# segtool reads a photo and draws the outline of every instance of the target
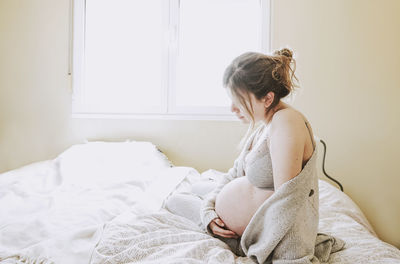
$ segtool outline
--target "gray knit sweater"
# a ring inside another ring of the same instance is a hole
[[[311,157],[297,176],[285,183],[277,190],[261,205],[253,216],[241,237],[237,241],[236,255],[245,255],[260,263],[319,263],[319,259],[315,256],[328,256],[335,251],[340,250],[344,245],[343,241],[322,233],[318,234],[319,210],[319,197],[318,180],[316,167],[317,153],[316,147]],[[254,148],[248,152],[249,146],[268,144],[265,136],[259,136],[261,129],[261,125],[248,139],[243,150],[235,161],[233,167],[220,180],[217,186],[203,201],[200,214],[204,230],[211,235],[215,236],[208,227],[209,223],[218,216],[215,211],[215,201],[218,194],[225,185],[237,177],[246,176],[248,171],[265,171],[265,162],[256,162],[256,159],[266,158],[259,155],[251,155],[252,151],[258,151]],[[322,237],[317,240],[317,235],[324,235],[324,241],[336,242],[334,248],[331,243],[317,247],[317,241],[321,241]],[[256,177],[265,177],[265,173],[261,173]],[[256,137],[257,142],[253,142]]]

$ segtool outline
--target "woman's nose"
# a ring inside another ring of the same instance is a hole
[[[232,103],[231,106],[231,112],[236,112],[236,113],[240,110],[235,106],[236,105]]]

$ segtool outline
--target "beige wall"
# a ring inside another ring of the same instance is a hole
[[[400,185],[400,178],[395,158],[400,156],[400,140],[394,135],[400,128],[400,106],[395,102],[400,96],[400,82],[398,76],[400,65],[400,32],[400,1],[394,0],[338,0],[332,1],[304,0],[300,1],[280,0],[273,2],[273,48],[288,46],[294,49],[298,61],[297,73],[303,89],[295,97],[294,105],[308,117],[316,134],[328,143],[326,171],[343,183],[346,193],[359,205],[383,240],[400,247],[400,228],[400,195],[396,188]],[[200,172],[209,168],[228,170],[237,154],[235,146],[246,128],[237,122],[198,121],[69,119],[70,97],[68,70],[68,0],[36,0],[32,1],[14,0],[0,0],[0,173],[36,161],[53,158],[72,144],[80,142],[85,138],[92,140],[123,140],[128,139],[152,141],[160,147],[176,165],[196,167]]]
[[[400,1],[394,0],[375,1],[371,0],[299,1],[281,0],[273,2],[273,48],[288,45],[296,50],[298,61],[298,73],[303,89],[302,93],[297,97],[294,105],[305,113],[311,121],[317,134],[328,143],[327,171],[342,182],[346,192],[362,209],[381,238],[400,247],[400,194],[397,189],[400,184],[400,172],[398,165],[400,154],[400,141],[398,134],[400,127],[400,105],[398,101],[400,97]]]
[[[34,161],[51,158],[71,144],[69,122],[69,109],[70,101],[67,71],[68,17],[68,1],[44,1],[0,0],[0,172]]]

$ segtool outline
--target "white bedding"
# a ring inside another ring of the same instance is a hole
[[[117,143],[91,142],[91,143],[73,146],[55,159],[37,163],[15,170],[0,175],[0,263],[14,263],[18,260],[34,261],[47,263],[66,263],[70,264],[89,263],[92,252],[96,244],[101,238],[104,224],[127,210],[139,215],[157,211],[165,198],[187,175],[196,172],[193,168],[181,167],[172,167],[168,160],[159,152],[153,144],[146,142],[125,142]]]
[[[93,263],[222,263],[254,263],[251,259],[244,257],[238,257],[231,252],[228,246],[219,240],[203,233],[196,225],[182,217],[171,214],[167,210],[163,209],[158,212],[140,216],[127,212],[106,225],[103,236],[93,255]],[[331,255],[328,263],[342,264],[365,263],[389,263],[393,264],[400,263],[400,250],[378,239],[373,229],[357,205],[345,194],[324,180],[319,180],[320,196],[320,221],[319,232],[331,234],[344,240],[346,244],[344,249]],[[190,186],[195,182],[218,177],[219,172],[210,169],[201,175],[193,175],[187,177],[173,192],[185,192],[190,190]]]
[[[37,163],[15,170],[0,175],[0,263],[127,263],[255,263],[248,258],[235,256],[223,242],[202,232],[195,224],[184,218],[170,213],[161,207],[164,200],[170,193],[188,191],[194,182],[215,179],[220,173],[212,169],[200,175],[195,169],[187,167],[173,167],[166,157],[158,151],[153,144],[146,142],[124,142],[116,143],[93,142],[85,144],[73,146],[55,159]],[[400,263],[400,250],[378,239],[374,231],[363,214],[349,197],[325,181],[320,180],[320,232],[334,235],[346,241],[345,249],[331,255],[329,263]]]

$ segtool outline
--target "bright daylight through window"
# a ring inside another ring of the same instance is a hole
[[[229,99],[222,87],[222,78],[225,67],[237,56],[246,51],[254,51],[269,52],[269,36],[270,2],[263,0],[80,0],[75,0],[73,14],[72,61],[73,115],[117,115],[173,117],[230,119]]]

